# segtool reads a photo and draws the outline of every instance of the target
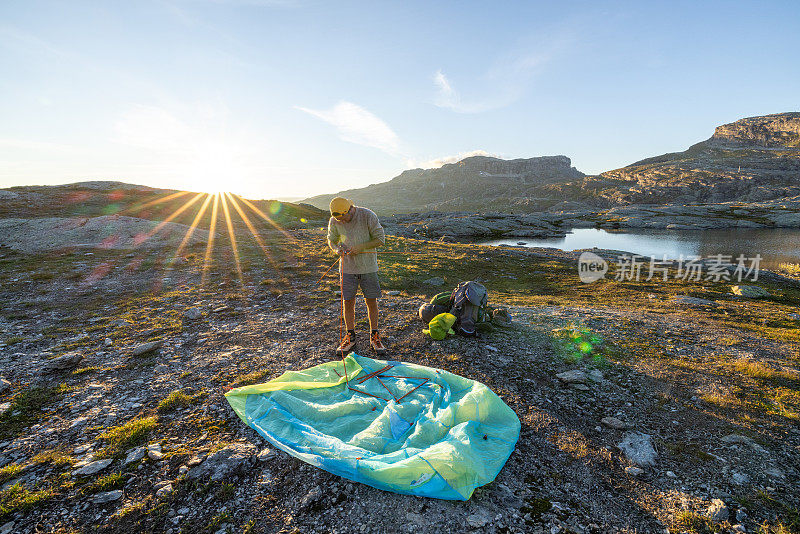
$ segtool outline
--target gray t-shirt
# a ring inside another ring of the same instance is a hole
[[[366,243],[374,239],[378,239],[385,244],[385,234],[376,214],[369,209],[355,206],[353,215],[349,223],[341,222],[332,217],[329,219],[327,239],[329,247],[338,254],[338,244],[343,243],[349,247]],[[366,249],[363,253],[355,255],[345,255],[340,262],[340,272],[347,274],[364,274],[378,271],[377,254],[373,253],[376,249]]]

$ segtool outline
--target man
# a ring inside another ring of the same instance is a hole
[[[355,300],[357,291],[360,286],[366,303],[371,333],[370,343],[374,351],[379,354],[385,353],[386,349],[381,340],[378,328],[378,309],[377,300],[381,295],[378,277],[377,254],[375,248],[385,244],[385,234],[376,214],[367,208],[354,206],[351,200],[336,196],[330,203],[330,211],[332,216],[329,220],[327,237],[329,248],[340,255],[341,288],[343,301],[343,315],[347,333],[335,351],[348,354],[355,346]]]

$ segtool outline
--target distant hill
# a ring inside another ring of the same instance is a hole
[[[510,160],[475,156],[437,169],[415,169],[406,171],[387,182],[332,194],[315,196],[304,201],[324,209],[335,195],[342,195],[382,213],[437,211],[504,211],[525,212],[603,208],[633,204],[679,204],[703,202],[709,203],[735,201],[754,202],[800,195],[800,113],[792,112],[743,119],[717,127],[712,137],[681,152],[652,157],[596,176],[587,176],[574,168],[566,156],[557,156]]]
[[[466,211],[491,209],[500,210],[517,207],[528,210],[539,205],[538,198],[549,198],[548,186],[581,178],[585,175],[571,166],[571,160],[565,156],[550,156],[525,159],[504,160],[490,157],[476,156],[434,169],[416,169],[408,170],[387,182],[333,194],[315,196],[303,201],[326,210],[331,199],[339,194],[381,213],[393,213],[425,211]]]
[[[49,186],[17,186],[0,190],[0,219],[19,218],[23,219],[57,217],[93,217],[109,215],[121,215],[156,221],[162,221],[170,217],[199,194],[112,181],[91,181]],[[295,224],[302,218],[309,220],[327,220],[329,214],[310,205],[282,202],[271,200],[250,201],[252,205],[281,224]],[[170,221],[190,225],[204,202],[203,196]],[[211,210],[209,205],[201,222],[207,226]],[[250,220],[257,224],[260,218],[248,209]],[[236,210],[231,207],[233,218],[238,221]],[[240,205],[245,202],[238,200]]]

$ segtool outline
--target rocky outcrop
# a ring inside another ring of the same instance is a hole
[[[707,143],[711,145],[740,147],[753,146],[773,148],[800,147],[800,113],[794,112],[747,118],[717,127],[713,136]]]
[[[19,251],[31,253],[73,247],[117,249],[150,248],[159,248],[167,245],[176,247],[187,234],[189,229],[186,225],[174,223],[165,223],[159,228],[157,222],[131,217],[111,215],[89,218],[0,219],[0,246],[6,246]],[[197,228],[192,232],[188,244],[208,241],[209,231]]]
[[[566,234],[554,221],[557,217],[544,214],[542,216],[495,213],[465,213],[461,212],[451,213],[429,212],[422,214],[411,214],[386,217],[381,221],[387,233],[398,236],[434,239],[451,238],[458,240],[496,239],[510,237],[542,238],[553,237],[562,237]]]
[[[603,173],[584,184],[584,189],[617,205],[650,203],[650,204],[702,202],[711,203],[730,201],[758,202],[766,200],[800,195],[800,113],[785,113],[747,118],[718,127],[710,139],[696,144],[683,152],[666,154],[640,161],[623,168]]]

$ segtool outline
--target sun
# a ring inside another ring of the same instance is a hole
[[[186,168],[182,171],[187,178],[188,188],[194,191],[212,194],[220,194],[226,191],[241,190],[249,180],[248,171],[243,163],[243,159],[234,147],[224,143],[216,143],[207,142],[198,144],[186,164]]]

